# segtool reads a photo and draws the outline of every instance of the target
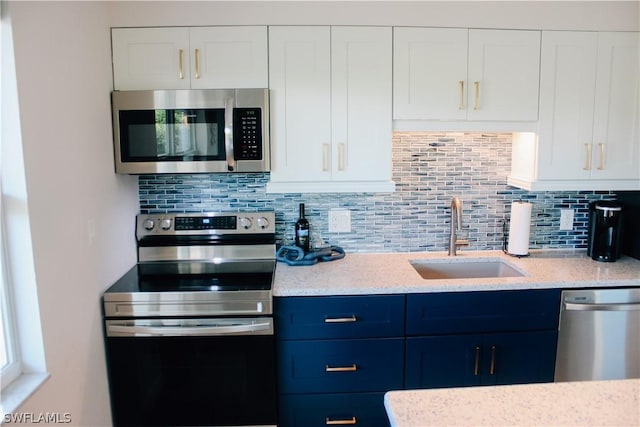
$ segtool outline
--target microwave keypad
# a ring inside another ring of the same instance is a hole
[[[262,160],[262,131],[261,108],[234,108],[234,155],[237,160]]]

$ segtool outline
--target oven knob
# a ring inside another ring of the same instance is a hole
[[[162,219],[161,224],[161,228],[166,231],[171,229],[171,220],[169,219]]]
[[[242,228],[247,229],[251,228],[252,224],[252,220],[246,217],[242,217],[241,219],[240,217],[240,224]]]
[[[261,217],[257,219],[257,225],[262,229],[266,229],[269,225],[269,221],[265,217]]]
[[[143,225],[144,229],[150,231],[154,228],[155,224],[153,220],[151,219],[146,219],[143,223]]]

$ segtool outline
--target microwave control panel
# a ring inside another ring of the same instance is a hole
[[[234,129],[234,156],[236,160],[260,160],[263,158],[262,145],[262,113],[261,108],[234,108],[234,121],[233,125]]]

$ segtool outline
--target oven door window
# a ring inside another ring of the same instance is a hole
[[[107,339],[107,347],[114,426],[209,426],[276,425],[276,413],[275,341],[272,334],[267,336],[187,337],[112,337]]]
[[[119,116],[121,155],[123,162],[191,161],[206,161],[225,160],[224,117],[224,109],[170,109],[166,110],[119,110]]]

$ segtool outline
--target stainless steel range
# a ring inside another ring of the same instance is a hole
[[[155,214],[137,216],[136,232],[138,263],[103,294],[106,348],[113,419],[115,426],[239,426],[276,425],[276,402],[275,347],[272,312],[272,284],[275,267],[275,212],[249,213]]]

